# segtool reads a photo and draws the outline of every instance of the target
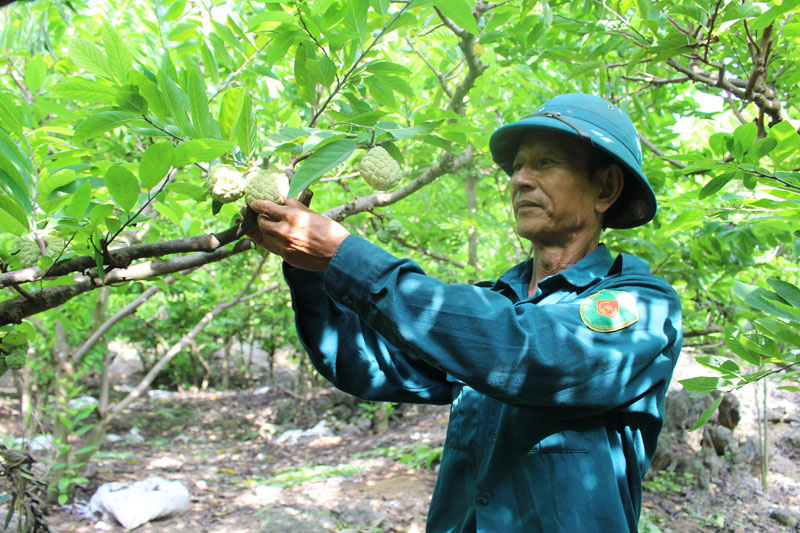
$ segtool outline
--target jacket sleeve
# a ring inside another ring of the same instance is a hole
[[[645,272],[625,273],[611,276],[602,282],[602,288],[629,292],[635,299],[639,320],[619,331],[601,332],[592,329],[581,319],[579,298],[545,305],[524,301],[516,303],[493,291],[469,285],[448,285],[429,277],[412,261],[397,258],[357,236],[350,236],[343,242],[325,274],[325,291],[336,302],[352,310],[391,344],[404,352],[463,382],[482,393],[506,403],[547,408],[560,416],[584,416],[619,408],[642,401],[653,401],[652,389],[666,390],[680,350],[681,330],[679,297],[666,282]],[[656,410],[657,405],[645,406],[646,411]]]
[[[338,388],[361,399],[413,403],[444,404],[451,402],[451,386],[443,372],[420,359],[403,353],[384,339],[377,331],[368,326],[352,311],[326,296],[322,273],[304,271],[284,264],[284,275],[290,287],[297,331],[301,341],[313,364],[320,374]]]

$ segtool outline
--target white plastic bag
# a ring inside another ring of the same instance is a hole
[[[107,483],[99,487],[89,502],[89,508],[92,513],[98,513],[109,514],[127,530],[135,529],[148,521],[180,515],[188,510],[190,506],[190,495],[188,489],[181,483],[177,481],[171,481],[156,476],[130,484],[118,482]]]

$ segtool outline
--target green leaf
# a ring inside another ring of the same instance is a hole
[[[781,308],[774,300],[778,296],[762,288],[742,283],[738,281],[734,281],[734,293],[743,301],[751,307],[788,320],[793,320],[797,317],[790,312]]]
[[[800,4],[800,0],[783,0],[780,5],[774,5],[755,19],[754,21],[750,21],[749,29],[752,31],[762,30],[771,24],[779,17],[784,14],[797,8]]]
[[[379,130],[387,133],[396,139],[401,140],[410,139],[418,136],[425,135],[431,132],[435,129],[436,125],[435,123],[426,123],[411,127],[391,127],[387,124],[379,122],[376,126],[376,132]]]
[[[249,157],[254,151],[257,139],[257,123],[254,114],[252,99],[249,94],[245,94],[242,100],[241,109],[234,128],[234,134],[238,145],[246,157]]]
[[[49,92],[59,97],[84,102],[110,104],[115,103],[117,90],[109,86],[99,82],[76,77],[72,77],[61,81],[51,87]]]
[[[789,304],[796,308],[800,309],[800,288],[797,287],[791,284],[776,278],[769,278],[767,282],[779,296]]]
[[[715,133],[709,137],[709,146],[712,150],[717,156],[722,157],[728,152],[726,141],[726,139],[733,137],[728,133],[723,133],[719,132]]]
[[[91,202],[91,192],[92,190],[90,181],[86,180],[83,184],[78,187],[72,195],[70,202],[64,209],[64,213],[66,216],[78,219],[83,218]]]
[[[800,333],[795,329],[790,327],[783,323],[773,319],[767,318],[758,318],[755,323],[759,330],[773,340],[796,348],[800,348]]]
[[[104,178],[106,186],[117,205],[125,211],[129,211],[137,202],[139,194],[139,183],[137,179],[131,172],[121,165],[113,165],[107,170]]]
[[[199,202],[207,199],[208,192],[205,187],[201,187],[190,183],[180,182],[168,184],[166,189],[171,193],[176,193],[188,197],[197,202]]]
[[[209,109],[208,99],[205,90],[205,85],[199,73],[196,69],[191,69],[189,73],[188,85],[189,91],[190,114],[197,133],[200,137],[219,137],[220,133],[220,129],[211,116]]]
[[[733,141],[734,139],[732,154],[736,160],[741,160],[745,152],[752,144],[756,140],[758,133],[758,126],[753,122],[748,122],[737,127],[733,135]]]
[[[142,156],[139,166],[138,172],[140,181],[145,188],[149,190],[156,186],[165,176],[172,166],[175,150],[171,143],[164,141],[155,143],[148,147]]]
[[[757,163],[761,158],[770,153],[777,147],[778,143],[777,138],[768,136],[755,141],[747,150],[747,154],[751,157],[750,162]]]
[[[166,74],[161,70],[157,75],[158,82],[168,114],[175,120],[175,124],[183,135],[190,137],[196,137],[195,131],[190,122],[186,110],[188,106],[188,97],[174,81]]]
[[[770,152],[769,156],[774,164],[779,164],[789,156],[796,152],[800,143],[800,136],[797,132],[792,124],[787,121],[776,123],[769,131],[768,138],[775,138],[777,142],[777,146]]]
[[[84,120],[76,127],[72,140],[76,143],[81,143],[87,140],[92,139],[102,134],[140,117],[138,114],[128,111],[103,111],[90,116]]]
[[[124,90],[118,90],[116,96],[116,102],[119,107],[124,110],[137,113],[141,115],[146,115],[148,111],[148,104],[147,100],[136,92]]]
[[[110,79],[114,77],[110,71],[107,58],[101,49],[91,42],[78,38],[74,38],[70,40],[69,46],[70,56],[77,66],[83,69],[87,72],[105,78]]]
[[[723,395],[720,395],[702,412],[695,424],[689,431],[694,431],[700,428],[708,422],[717,410],[722,401],[724,397]]]
[[[24,74],[24,78],[25,84],[30,91],[34,93],[39,90],[46,75],[47,70],[42,54],[36,54],[35,56],[31,57],[25,65]]]
[[[0,90],[0,124],[7,130],[17,135],[17,138],[21,139],[23,134],[21,129],[24,122],[23,116],[19,111],[14,101],[18,99],[16,95],[5,93]]]
[[[733,178],[732,174],[726,173],[711,179],[700,191],[698,197],[701,200],[706,198],[715,194],[720,190]]]
[[[102,25],[101,33],[105,50],[108,60],[108,64],[111,71],[119,82],[123,84],[127,83],[128,72],[131,67],[132,55],[118,33],[107,22]]]
[[[474,35],[478,35],[479,31],[474,17],[472,13],[472,7],[467,0],[436,0],[434,4],[442,13],[446,17],[451,20],[460,27]]]
[[[234,127],[240,115],[246,91],[245,87],[236,87],[225,92],[221,100],[218,120],[222,138],[229,140],[233,140]]]
[[[233,148],[233,142],[216,139],[196,139],[180,143],[175,149],[173,166],[179,168],[194,163],[210,161],[221,156]]]
[[[726,346],[736,355],[746,362],[761,367],[762,361],[760,354],[750,350],[741,343],[736,336],[733,331],[726,327],[725,338]]]
[[[682,380],[679,380],[686,390],[693,392],[706,393],[714,391],[718,389],[724,381],[722,378],[716,377],[695,377]]]
[[[167,12],[164,16],[164,21],[170,22],[179,19],[185,10],[186,0],[178,0],[171,5]]]
[[[28,221],[26,213],[22,206],[13,198],[9,195],[4,194],[0,196],[0,222],[2,222],[4,229],[10,233],[17,235],[25,233],[28,229]]]
[[[315,98],[315,85],[308,72],[306,65],[309,53],[313,54],[313,50],[303,43],[299,43],[296,49],[294,64],[294,74],[297,86],[298,92],[302,95],[306,102],[313,103]]]
[[[0,190],[7,188],[16,198],[27,214],[31,212],[31,202],[30,191],[32,184],[31,176],[32,170],[28,157],[20,151],[15,142],[0,129]]]
[[[293,197],[308,187],[320,177],[348,159],[358,146],[354,141],[347,139],[343,139],[334,141],[321,147],[313,153],[306,159],[292,178],[288,197]]]

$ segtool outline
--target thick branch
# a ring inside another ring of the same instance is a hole
[[[211,253],[241,238],[256,221],[255,214],[250,218],[246,218],[241,223],[221,232],[161,242],[144,244],[121,248],[109,251],[109,259],[117,264],[128,265],[135,260],[140,259],[158,257],[179,253],[204,252]],[[46,279],[39,267],[33,267],[0,274],[0,287],[58,277],[76,272],[83,272],[96,268],[95,256],[81,256],[67,259],[56,263],[48,269]]]
[[[356,199],[328,210],[323,215],[337,221],[341,221],[349,216],[366,211],[375,207],[390,205],[408,196],[442,176],[448,173],[465,167],[471,162],[473,155],[473,149],[470,144],[465,151],[458,158],[454,158],[451,152],[444,153],[440,161],[435,165],[427,169],[417,178],[403,187],[388,193],[377,193],[362,197]]]
[[[165,260],[155,260],[124,269],[115,270],[106,275],[103,282],[98,277],[81,276],[73,285],[46,287],[32,294],[33,301],[20,296],[0,303],[0,325],[18,323],[24,318],[59,306],[76,296],[104,285],[143,279],[169,274],[215,262],[247,250],[251,247],[251,241],[244,239],[239,242],[231,249],[221,248],[211,253],[201,253]]]

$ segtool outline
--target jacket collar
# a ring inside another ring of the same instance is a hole
[[[587,287],[603,277],[608,273],[613,263],[611,254],[602,242],[598,247],[575,264],[569,267],[563,271],[545,278],[539,282],[539,288],[546,293],[556,290],[566,282],[576,288],[582,288]],[[504,287],[510,287],[519,295],[527,295],[527,287],[531,276],[533,259],[529,259],[514,266],[501,276],[495,285],[496,290],[502,291]]]

